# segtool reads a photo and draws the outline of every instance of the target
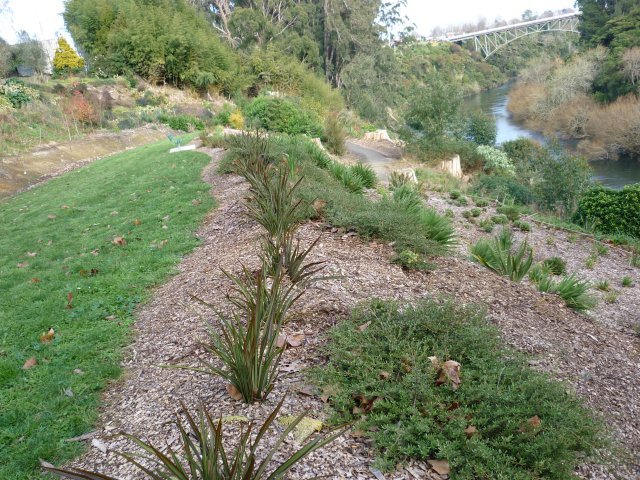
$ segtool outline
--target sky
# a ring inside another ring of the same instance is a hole
[[[411,22],[416,24],[419,33],[427,36],[436,25],[442,27],[469,22],[476,22],[481,16],[490,21],[499,16],[506,20],[518,17],[528,8],[536,13],[573,7],[575,0],[408,0],[407,14]],[[15,43],[17,31],[24,30],[42,40],[54,39],[61,34],[68,36],[64,29],[64,24],[61,14],[64,8],[63,0],[0,0],[0,6],[4,1],[8,4],[10,13],[2,12],[0,19],[0,36],[10,43]]]

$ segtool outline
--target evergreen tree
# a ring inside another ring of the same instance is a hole
[[[60,75],[78,72],[84,67],[84,60],[78,55],[64,38],[61,36],[58,40],[58,46],[55,52],[53,63],[53,67],[54,73]]]

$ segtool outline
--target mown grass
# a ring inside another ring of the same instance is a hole
[[[96,420],[100,393],[107,382],[119,375],[122,348],[127,342],[135,306],[148,297],[149,287],[159,284],[171,274],[182,256],[194,248],[197,242],[193,232],[214,203],[200,175],[209,158],[195,151],[169,155],[170,143],[163,142],[104,159],[0,204],[0,453],[0,478],[7,480],[40,478],[37,469],[39,457],[58,464],[82,451],[81,443],[64,440],[87,432]],[[51,328],[55,331],[54,341],[48,344],[40,342],[40,335]],[[37,366],[23,371],[24,362],[35,357]],[[116,237],[123,237],[127,245],[114,243]]]
[[[329,399],[333,412],[331,420],[337,424],[356,421],[355,428],[373,440],[380,468],[391,470],[399,463],[414,459],[437,459],[450,462],[452,480],[499,479],[510,480],[551,479],[571,479],[576,465],[597,448],[607,444],[600,424],[573,394],[568,393],[564,385],[528,368],[526,358],[502,345],[497,329],[489,324],[480,308],[430,300],[407,306],[376,300],[353,313],[352,318],[332,328],[326,350],[329,360],[326,366],[318,368],[310,375]],[[458,389],[453,376],[443,374],[442,363],[450,360],[460,363]]]

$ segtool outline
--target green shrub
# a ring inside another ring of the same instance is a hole
[[[247,121],[251,126],[263,128],[269,131],[284,133],[291,135],[305,134],[314,137],[321,137],[323,130],[319,117],[312,112],[305,110],[291,100],[285,99],[266,97],[258,97],[251,102],[244,110],[244,114]]]
[[[499,214],[491,217],[491,219],[493,223],[502,225],[508,223],[509,220],[507,216],[503,214]]]
[[[563,299],[568,307],[579,311],[592,309],[596,304],[595,300],[587,293],[591,286],[589,282],[578,279],[574,274],[563,279],[556,284],[552,291]]]
[[[507,228],[503,228],[502,231],[491,240],[482,239],[472,246],[471,250],[472,258],[479,263],[500,275],[507,276],[513,281],[520,282],[528,272],[532,265],[533,261],[533,252],[526,241],[522,242],[519,248],[513,252],[513,239],[511,231]]]
[[[479,111],[471,114],[467,122],[465,135],[469,141],[470,140],[479,145],[493,146],[496,142],[497,130],[495,119]]]
[[[411,186],[407,185],[403,185],[393,190],[393,198],[395,202],[401,205],[409,212],[419,212],[424,206],[424,202],[420,194]]]
[[[573,220],[580,223],[587,222],[593,224],[597,231],[607,234],[626,234],[640,239],[640,196],[640,184],[635,184],[618,191],[608,189],[600,187],[587,192],[580,201]]]
[[[476,207],[483,208],[488,207],[490,202],[488,200],[481,198],[474,198],[474,202],[476,206]]]
[[[607,292],[610,291],[610,284],[607,280],[603,280],[601,281],[600,281],[595,284],[595,288],[603,292]]]
[[[510,221],[514,222],[519,220],[520,216],[521,210],[518,206],[512,205],[505,205],[497,208],[496,211],[500,214],[505,215]]]
[[[450,198],[454,200],[459,199],[461,195],[461,192],[457,190],[454,190],[450,192]]]
[[[404,268],[410,270],[430,270],[434,269],[434,265],[425,260],[423,256],[417,253],[410,250],[404,250],[392,258],[392,262],[396,264],[400,265]]]
[[[313,379],[326,391],[334,413],[330,420],[338,424],[356,420],[356,427],[371,439],[378,456],[377,467],[393,471],[398,463],[416,460],[444,459],[450,463],[452,477],[460,480],[493,479],[539,479],[558,480],[571,478],[576,467],[602,443],[600,428],[583,402],[567,391],[566,387],[529,368],[525,357],[502,346],[498,330],[485,318],[481,308],[473,306],[457,306],[453,302],[428,300],[409,306],[377,301],[356,311],[350,319],[333,328],[326,349],[328,364],[313,371]],[[458,373],[455,363],[449,365],[450,376],[443,369],[445,361],[458,362],[462,367]]]
[[[527,186],[522,184],[515,178],[507,176],[497,175],[479,175],[475,181],[471,191],[478,194],[490,195],[502,201],[509,199],[518,204],[523,205],[527,205],[536,202],[536,196],[532,190]]]
[[[335,178],[339,180],[347,189],[353,193],[362,194],[364,190],[365,186],[362,178],[354,173],[354,171],[348,166],[338,162],[335,162],[329,166],[329,170]]]
[[[494,230],[495,225],[491,219],[484,219],[479,222],[480,229],[481,227],[486,233],[490,233]]]
[[[0,93],[12,106],[14,108],[18,109],[34,100],[39,98],[38,92],[34,89],[25,85],[25,84],[22,80],[10,78],[6,81],[4,85],[0,85]]]
[[[374,170],[370,165],[366,165],[362,163],[358,163],[350,168],[351,174],[359,178],[366,189],[370,189],[375,187],[377,183],[377,176]]]
[[[566,272],[566,262],[563,258],[557,257],[552,257],[547,259],[543,261],[543,265],[548,269],[548,271],[554,275],[564,275]]]
[[[158,122],[168,125],[171,129],[189,132],[195,130],[204,130],[204,124],[201,120],[189,115],[175,115],[161,114],[158,118]]]
[[[291,455],[282,460],[280,455],[277,456],[279,462],[276,466],[270,463],[289,435],[305,419],[306,411],[289,422],[270,448],[265,453],[261,444],[267,432],[272,431],[278,414],[285,400],[284,396],[255,434],[253,423],[242,429],[235,439],[238,443],[231,453],[224,448],[227,442],[223,440],[224,431],[222,417],[216,422],[210,413],[202,407],[196,420],[190,413],[182,402],[181,404],[186,421],[177,414],[176,423],[179,433],[179,450],[175,451],[170,446],[168,454],[163,452],[165,447],[156,447],[135,436],[123,434],[125,438],[137,445],[144,453],[137,455],[125,453],[120,455],[138,470],[156,479],[195,480],[214,480],[227,479],[264,480],[283,477],[295,465],[308,455],[330,443],[343,434],[344,430],[324,436],[315,437]],[[80,480],[116,480],[111,477],[96,473],[75,469],[64,470],[45,466],[43,470],[66,478]],[[149,461],[144,466],[139,463],[141,456]],[[257,455],[262,455],[262,461],[258,462]]]
[[[633,285],[633,280],[631,277],[627,276],[623,277],[623,278],[621,283],[623,287],[628,288],[632,287]]]
[[[595,249],[596,253],[600,256],[603,256],[609,253],[609,249],[607,246],[600,243],[595,243]]]
[[[346,142],[347,134],[337,114],[329,114],[325,120],[323,136],[322,139],[330,152],[336,155],[343,155],[346,151]]]
[[[484,170],[490,172],[510,176],[515,175],[515,168],[512,162],[504,151],[498,149],[487,145],[478,145],[477,150],[478,154],[484,158]]]
[[[518,229],[524,232],[530,232],[531,230],[531,224],[523,221],[518,220],[513,222],[513,226]]]
[[[474,217],[479,217],[482,213],[482,209],[478,208],[472,208],[470,211],[471,216]]]

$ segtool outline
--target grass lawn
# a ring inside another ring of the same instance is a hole
[[[4,480],[39,478],[38,458],[58,464],[78,454],[84,445],[63,440],[89,432],[96,421],[101,393],[107,382],[119,375],[122,349],[128,342],[135,307],[149,296],[150,288],[163,282],[174,270],[182,257],[199,243],[192,233],[215,204],[199,174],[210,158],[198,152],[168,153],[171,144],[163,142],[110,157],[51,181],[40,187],[0,203],[0,478]],[[40,336],[52,328],[55,333],[51,342]],[[31,368],[22,368],[31,358],[38,362]]]

